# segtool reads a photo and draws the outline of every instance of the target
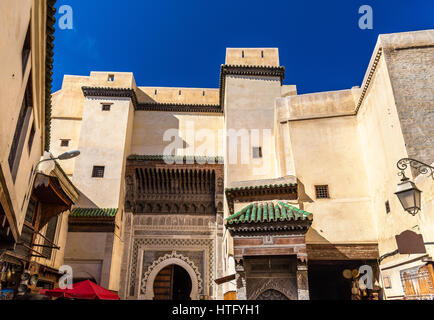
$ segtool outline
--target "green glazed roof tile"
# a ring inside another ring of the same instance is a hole
[[[266,203],[254,203],[250,204],[238,212],[226,218],[228,224],[249,223],[282,221],[301,220],[312,220],[313,214],[293,206],[288,203],[280,202],[275,203],[271,202]]]
[[[119,208],[74,208],[71,213],[70,216],[75,217],[115,217],[117,213],[118,209]]]

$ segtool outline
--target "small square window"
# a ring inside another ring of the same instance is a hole
[[[93,166],[92,177],[101,178],[105,177],[104,176],[104,172],[105,168],[104,166]]]
[[[329,192],[328,185],[317,185],[315,186],[316,198],[319,199],[324,199],[329,198]]]
[[[65,139],[61,139],[61,147],[68,147],[69,145],[69,141],[71,140]]]
[[[109,104],[103,104],[102,107],[102,111],[110,111],[111,105]]]
[[[252,150],[253,158],[262,158],[262,148],[260,147],[253,147]]]
[[[108,76],[108,80],[109,82],[113,82],[114,80],[114,74],[109,74]]]

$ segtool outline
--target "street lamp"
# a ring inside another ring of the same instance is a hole
[[[68,151],[64,153],[63,153],[57,157],[56,158],[52,158],[44,159],[39,162],[36,167],[42,162],[46,161],[57,160],[65,160],[73,158],[78,156],[79,154],[80,156],[80,151],[78,150],[71,150],[73,151]]]
[[[409,158],[403,158],[398,161],[397,164],[398,169],[402,171],[397,174],[402,176],[401,183],[398,184],[397,190],[395,193],[404,209],[410,214],[415,215],[421,208],[421,193],[422,191],[418,189],[416,185],[405,176],[405,169],[409,166],[417,170],[421,174],[427,174],[434,179],[434,168],[420,161]]]

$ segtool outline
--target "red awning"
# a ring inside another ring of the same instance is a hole
[[[98,299],[103,300],[120,300],[118,295],[94,283],[89,280],[86,280],[81,282],[74,284],[72,289],[57,289],[49,290],[41,289],[39,294],[44,294],[48,296],[55,297],[62,297],[79,299],[96,300]]]

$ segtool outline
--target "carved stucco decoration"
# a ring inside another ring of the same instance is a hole
[[[141,294],[143,299],[152,299],[154,295],[153,290],[153,283],[155,278],[162,269],[169,265],[174,264],[178,265],[182,267],[189,273],[192,283],[192,288],[190,296],[192,300],[197,300],[203,288],[202,284],[202,280],[200,272],[197,266],[189,258],[175,252],[174,250],[171,254],[167,254],[159,258],[152,263],[144,274],[141,283]]]
[[[289,278],[287,279],[277,278],[275,279],[267,279],[261,280],[255,283],[249,291],[248,289],[248,300],[256,300],[264,291],[269,290],[275,290],[280,292],[290,300],[298,300],[298,294],[294,279]],[[246,281],[251,283],[253,279],[249,279]]]

